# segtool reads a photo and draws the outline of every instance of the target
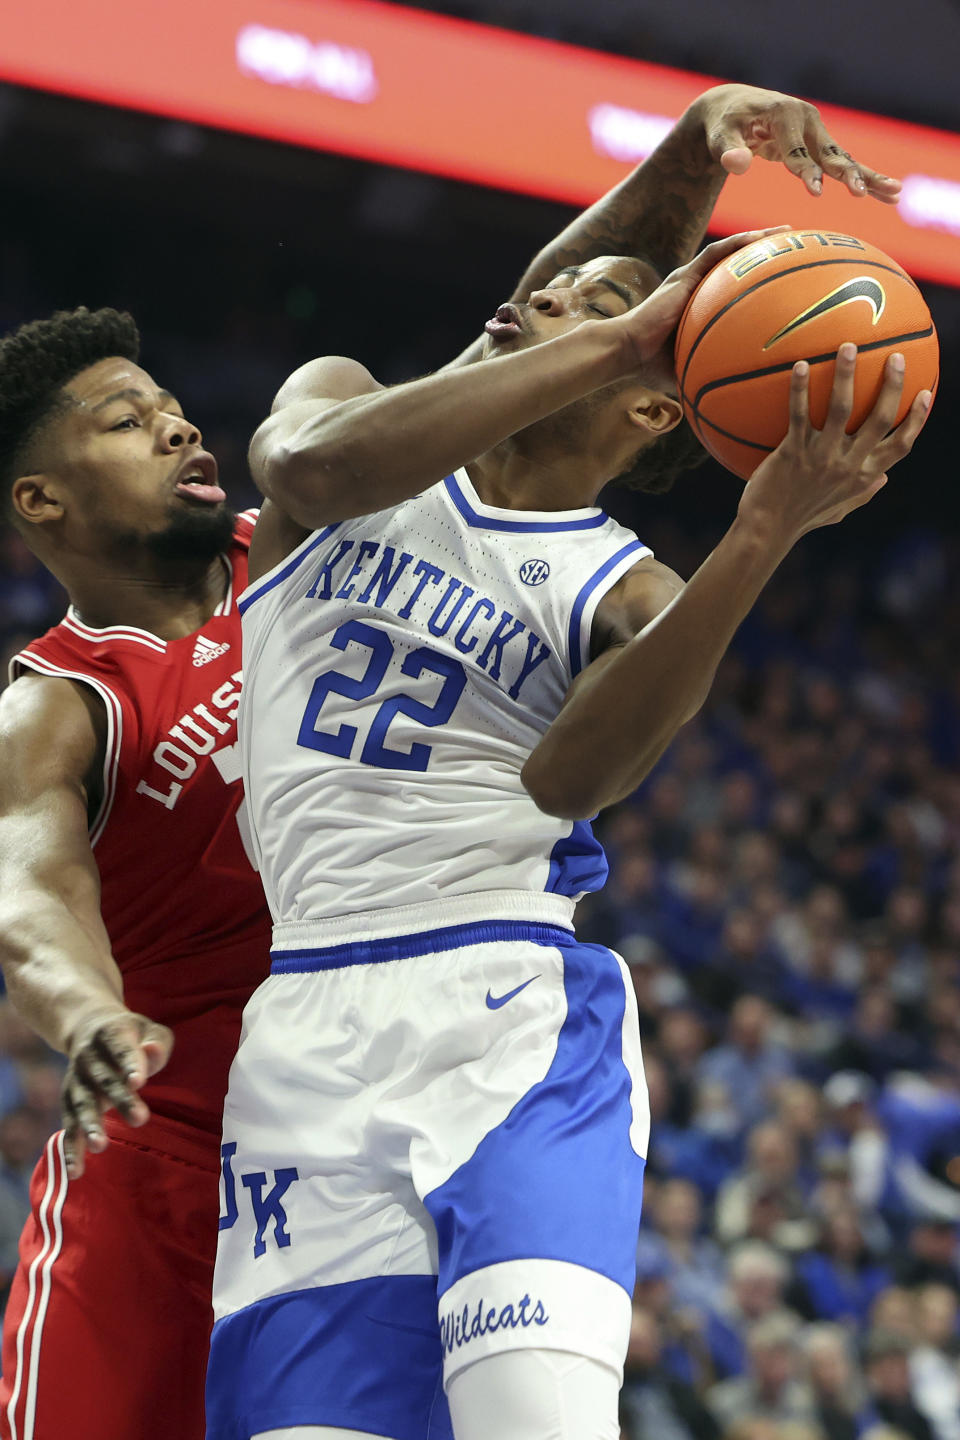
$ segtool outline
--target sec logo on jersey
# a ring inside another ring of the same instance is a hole
[[[550,566],[545,560],[534,558],[524,562],[519,569],[519,575],[522,582],[530,586],[537,586],[543,583],[548,577],[550,573]]]

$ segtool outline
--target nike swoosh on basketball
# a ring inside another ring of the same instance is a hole
[[[847,281],[804,310],[774,334],[762,347],[765,351],[779,340],[822,315],[840,306],[857,301],[863,301],[869,304],[873,312],[872,324],[876,325],[885,307],[885,293],[881,284],[874,277],[862,276]]]
[[[537,978],[539,978],[539,975],[535,975],[500,997],[494,997],[489,989],[486,996],[486,1004],[489,1009],[497,1009],[501,1007],[511,1000]]]

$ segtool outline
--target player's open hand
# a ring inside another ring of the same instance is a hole
[[[83,1174],[86,1150],[96,1153],[105,1149],[108,1142],[103,1126],[103,1114],[112,1107],[131,1126],[141,1126],[149,1117],[149,1110],[137,1093],[147,1079],[165,1066],[174,1042],[171,1030],[131,1011],[119,1010],[106,1015],[100,1014],[80,1023],[71,1040],[68,1067],[63,1086],[62,1099],[65,1133],[65,1156],[70,1179]]]
[[[809,365],[802,360],[793,367],[790,397],[790,424],[785,439],[758,467],[745,486],[738,515],[758,527],[760,533],[788,548],[807,531],[837,522],[867,502],[885,485],[889,469],[908,454],[926,419],[932,398],[930,391],[919,391],[902,423],[892,430],[904,384],[904,356],[895,353],[887,359],[882,386],[875,404],[859,428],[848,435],[846,428],[852,414],[857,347],[849,342],[839,347],[826,422],[820,431],[810,424],[808,407]]]
[[[600,322],[606,326],[615,325],[622,330],[625,343],[625,365],[627,370],[637,369],[646,364],[660,352],[671,338],[678,325],[688,301],[700,283],[719,262],[743,247],[763,237],[778,234],[791,229],[788,224],[738,233],[714,242],[703,248],[694,259],[670,272],[657,288],[638,306],[611,321]]]
[[[814,105],[781,93],[738,84],[715,87],[699,97],[692,107],[702,115],[706,141],[713,158],[732,174],[744,174],[750,167],[753,156],[783,164],[802,181],[810,194],[821,195],[824,174],[844,184],[852,196],[870,196],[889,205],[898,202],[902,182],[874,171],[854,158],[829,134]]]

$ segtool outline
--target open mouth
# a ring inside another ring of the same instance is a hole
[[[226,500],[226,493],[217,482],[217,465],[214,457],[206,452],[200,452],[185,463],[177,478],[174,486],[176,493],[191,500],[206,504],[215,504]]]
[[[523,330],[517,308],[511,304],[500,305],[493,317],[487,321],[484,327],[486,333],[499,343],[515,338],[523,334]]]

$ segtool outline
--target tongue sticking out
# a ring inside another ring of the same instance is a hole
[[[226,492],[218,485],[191,481],[189,482],[178,482],[175,487],[176,492],[182,496],[210,504],[226,501]]]

